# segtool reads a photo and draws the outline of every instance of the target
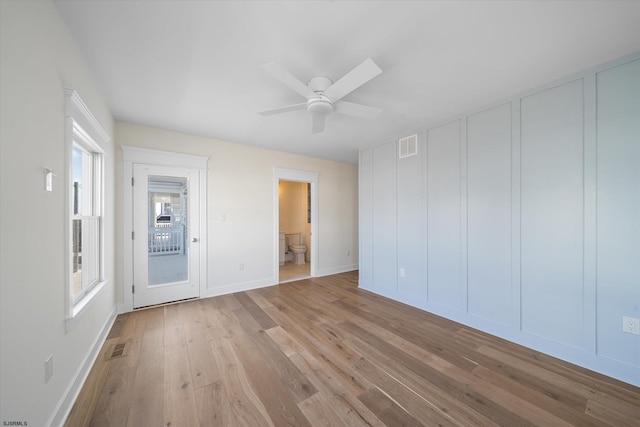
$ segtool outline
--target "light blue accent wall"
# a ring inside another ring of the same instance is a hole
[[[397,292],[397,226],[396,205],[397,201],[396,194],[396,144],[387,144],[373,148],[372,159],[372,167],[374,172],[372,178],[373,185],[372,190],[372,203],[373,209],[372,213],[373,243],[372,249],[373,259],[373,280],[383,288]]]
[[[583,300],[582,295],[583,273],[583,127],[583,83],[580,79],[521,98],[521,278],[522,300],[522,327],[524,331],[582,349]]]
[[[597,216],[598,220],[597,235],[597,338],[598,353],[606,357],[635,366],[640,366],[640,336],[623,333],[620,326],[622,315],[640,318],[640,59],[630,63],[604,70],[597,74]]]
[[[635,54],[437,125],[419,129],[419,155],[399,159],[397,140],[363,149],[360,154],[360,286],[370,290],[635,385],[640,385],[640,336],[622,332],[622,316],[640,317],[640,54]]]
[[[428,130],[427,135],[428,159],[427,163],[428,187],[427,201],[428,207],[428,236],[427,240],[428,254],[428,299],[433,303],[456,309],[461,309],[464,303],[461,282],[461,199],[460,195],[461,183],[460,150],[460,121],[456,121]]]
[[[423,145],[419,139],[418,146],[418,155],[397,159],[397,229],[398,293],[413,298],[424,299],[426,292],[423,282],[422,258],[423,254],[421,229],[422,207],[422,163],[419,155],[422,151]],[[393,142],[391,146],[398,147]]]
[[[359,281],[363,283],[373,283],[373,203],[373,181],[371,178],[373,174],[372,154],[373,150],[368,150],[360,153],[358,169],[359,177],[359,252]]]
[[[467,192],[468,235],[468,280],[469,314],[510,326],[512,318],[511,249],[512,182],[511,184],[512,107],[509,103],[469,116],[467,120],[468,161],[467,166],[468,175]]]

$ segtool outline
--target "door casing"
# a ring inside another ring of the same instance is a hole
[[[134,310],[133,287],[134,282],[133,275],[133,242],[132,238],[133,224],[133,188],[132,184],[134,164],[145,164],[155,166],[162,166],[182,168],[193,168],[198,170],[200,184],[199,189],[199,242],[200,246],[199,261],[199,271],[192,274],[199,274],[200,297],[206,295],[207,279],[207,223],[206,219],[207,207],[207,169],[208,157],[191,155],[129,146],[121,146],[123,153],[123,164],[122,201],[123,211],[122,234],[123,243],[122,260],[123,264],[122,283],[123,301],[118,307],[119,312],[129,312]]]

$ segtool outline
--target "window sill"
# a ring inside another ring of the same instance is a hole
[[[65,332],[68,332],[72,330],[79,319],[87,310],[92,303],[97,297],[106,287],[109,281],[103,281],[98,284],[73,306],[71,312],[70,316],[65,319]]]

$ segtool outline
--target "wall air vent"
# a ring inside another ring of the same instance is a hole
[[[416,155],[418,150],[418,134],[415,134],[399,139],[399,157],[400,159],[411,156]]]

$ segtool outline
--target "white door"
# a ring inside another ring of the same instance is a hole
[[[133,296],[134,308],[198,297],[200,292],[199,274],[200,250],[199,185],[199,170],[194,168],[159,166],[144,164],[133,164]]]

